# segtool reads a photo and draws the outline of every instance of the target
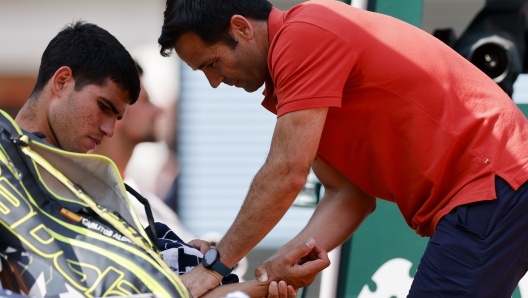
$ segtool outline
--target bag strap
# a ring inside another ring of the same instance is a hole
[[[142,204],[143,204],[149,225],[150,230],[152,234],[151,235],[149,234],[151,241],[158,250],[159,250],[159,244],[157,232],[156,230],[152,212],[150,205],[147,199],[145,198],[134,189],[128,185],[129,184],[124,183],[125,187],[126,190],[131,194]]]

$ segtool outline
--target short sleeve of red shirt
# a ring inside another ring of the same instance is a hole
[[[277,117],[293,111],[321,107],[341,107],[343,88],[356,63],[357,56],[351,48],[338,36],[324,29],[312,24],[301,22],[292,22],[284,25],[277,34],[271,44],[269,61],[271,76],[273,80],[277,99]]]

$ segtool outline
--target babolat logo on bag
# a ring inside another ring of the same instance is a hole
[[[11,118],[0,109],[0,229],[1,295],[11,292],[40,297],[89,297],[130,296],[149,292],[154,297],[191,297],[179,278],[162,259],[157,249],[148,238],[127,198],[124,187],[114,164],[104,157],[67,152],[48,145],[19,129]]]

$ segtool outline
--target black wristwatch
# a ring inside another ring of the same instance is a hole
[[[218,251],[214,248],[210,248],[205,254],[202,261],[203,266],[206,268],[214,270],[220,274],[224,277],[228,276],[232,271],[232,270],[221,262],[220,262],[219,258],[220,258]]]

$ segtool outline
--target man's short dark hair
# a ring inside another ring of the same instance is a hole
[[[249,18],[257,20],[267,20],[272,8],[272,4],[266,0],[167,0],[164,15],[164,22],[158,42],[161,46],[160,52],[162,56],[169,56],[175,44],[183,34],[190,32],[197,34],[205,43],[211,45],[221,41],[233,48],[236,46],[237,42],[228,32],[231,17],[236,14]]]
[[[123,91],[129,91],[129,104],[134,104],[139,95],[140,89],[139,75],[135,62],[129,53],[119,41],[107,31],[94,24],[78,21],[65,26],[50,42],[43,53],[36,83],[30,97],[36,97],[59,68],[65,66],[69,67],[75,80],[75,90],[79,91],[88,85],[104,86],[108,79],[112,81]]]

